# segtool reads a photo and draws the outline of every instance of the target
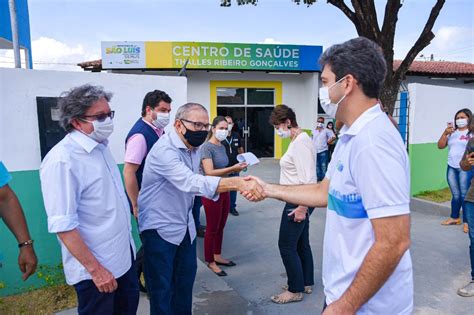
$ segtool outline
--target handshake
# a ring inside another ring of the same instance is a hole
[[[247,176],[242,178],[238,186],[238,190],[241,194],[245,198],[250,201],[255,202],[261,201],[268,197],[270,197],[268,193],[269,184],[265,183],[264,181],[257,177],[253,176]]]

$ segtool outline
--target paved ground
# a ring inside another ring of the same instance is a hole
[[[285,271],[278,252],[277,241],[282,202],[270,200],[255,204],[238,199],[239,217],[230,216],[225,231],[223,255],[237,263],[236,267],[226,268],[228,277],[216,277],[200,261],[194,291],[194,314],[201,314],[318,314],[323,304],[323,298],[321,278],[321,256],[325,213],[323,209],[316,210],[311,217],[310,235],[315,267],[315,289],[313,294],[305,296],[304,302],[282,305],[277,305],[271,302],[269,297],[274,294],[280,292],[280,288],[286,281]],[[415,301],[415,314],[472,314],[474,307],[474,298],[463,298],[456,295],[456,290],[467,282],[469,276],[468,238],[460,226],[441,227],[442,217],[412,212],[412,256],[414,263]],[[248,173],[257,175],[271,182],[278,182],[278,163],[273,160],[264,160],[261,164],[249,169]],[[140,304],[139,314],[148,314],[148,302],[143,295]],[[203,255],[202,239],[198,239],[198,255],[201,260]],[[64,314],[74,314],[72,310]],[[204,219],[204,213],[200,216]]]

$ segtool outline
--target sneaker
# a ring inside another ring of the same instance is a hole
[[[234,216],[239,216],[239,212],[234,208],[231,208],[230,210],[230,214],[232,214]]]
[[[474,280],[472,280],[472,281],[465,286],[466,287],[460,288],[457,292],[457,294],[463,297],[474,297]]]

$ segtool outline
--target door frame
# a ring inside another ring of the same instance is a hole
[[[210,80],[210,116],[211,122],[217,115],[217,88],[269,88],[274,89],[275,93],[274,106],[277,105],[282,104],[282,81],[255,81],[233,80]],[[282,139],[274,133],[274,140],[275,146],[274,153],[274,157],[278,159],[282,157]]]

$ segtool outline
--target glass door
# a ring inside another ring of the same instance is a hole
[[[217,115],[230,116],[234,119],[234,131],[239,133],[244,141],[245,151],[254,153],[258,157],[274,157],[274,131],[269,122],[269,118],[274,106],[274,89],[242,88],[217,88]]]

